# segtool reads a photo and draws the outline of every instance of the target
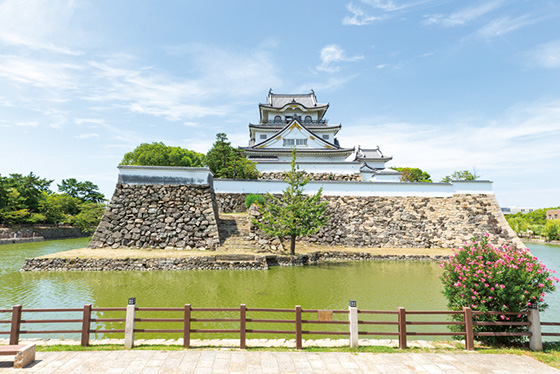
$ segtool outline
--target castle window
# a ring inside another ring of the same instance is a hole
[[[286,146],[303,145],[307,145],[307,138],[303,139],[283,139],[283,145]]]
[[[260,137],[261,140],[263,140],[267,139],[267,135],[265,134],[261,134]]]
[[[305,116],[304,121],[304,123],[312,123],[312,117],[310,116]]]
[[[282,120],[281,116],[278,115],[274,117],[274,123],[281,123],[282,121]]]
[[[326,135],[322,135],[322,138],[326,140],[329,140],[329,135],[328,134]]]

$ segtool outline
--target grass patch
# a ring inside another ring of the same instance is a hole
[[[527,348],[495,347],[483,347],[477,348],[477,353],[488,354],[511,354],[529,356],[550,366],[555,368],[560,369],[560,342],[545,342],[543,345],[543,351],[531,351]]]

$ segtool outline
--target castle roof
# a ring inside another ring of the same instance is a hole
[[[272,108],[280,109],[287,105],[292,104],[299,104],[307,108],[311,108],[328,107],[328,103],[324,104],[318,103],[315,94],[313,90],[307,94],[275,94],[270,90],[267,97],[267,104],[260,104],[260,106],[266,106]]]
[[[378,146],[374,149],[364,149],[359,146],[358,147],[354,160],[355,161],[375,161],[382,160],[387,161],[392,159],[392,157],[385,157]]]

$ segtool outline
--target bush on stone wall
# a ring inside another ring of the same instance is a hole
[[[250,194],[246,196],[245,201],[245,206],[248,210],[251,205],[256,204],[262,206],[265,204],[265,198],[263,195],[257,194]]]

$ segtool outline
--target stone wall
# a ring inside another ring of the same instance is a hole
[[[248,194],[223,193],[215,193],[218,210],[221,213],[238,213],[246,211],[245,203],[245,199]]]
[[[96,258],[29,258],[25,260],[21,270],[34,272],[45,271],[134,271],[175,270],[267,270],[271,266],[297,266],[316,265],[321,263],[337,261],[441,261],[449,257],[441,255],[376,255],[364,252],[320,251],[295,256],[277,255],[232,255],[198,256],[175,258],[124,258],[118,259]]]
[[[327,213],[330,217],[328,225],[320,229],[318,233],[307,238],[299,239],[322,245],[331,245],[361,247],[457,248],[474,236],[482,236],[485,232],[491,235],[491,242],[498,245],[505,244],[523,248],[523,244],[511,229],[505,220],[494,195],[478,195],[458,194],[448,198],[396,197],[345,197],[323,196],[324,200],[328,201]],[[273,247],[275,239],[268,239],[252,224],[250,237],[261,247]],[[252,210],[248,216],[258,216],[258,212]]]
[[[0,228],[0,244],[9,244],[35,242],[40,241],[88,237],[87,233],[82,232],[79,228],[70,226],[64,226],[58,227],[54,225],[40,225],[20,226],[16,225],[10,228]]]
[[[360,173],[352,174],[344,174],[322,173],[305,173],[306,177],[313,181],[363,181],[362,175]],[[286,173],[284,172],[265,172],[259,174],[259,179],[266,180],[284,180]]]
[[[132,185],[119,183],[108,207],[89,245],[90,248],[111,247],[115,248],[124,247],[183,249],[215,249],[219,243],[219,237],[217,223],[217,209],[213,189],[208,185]]]

